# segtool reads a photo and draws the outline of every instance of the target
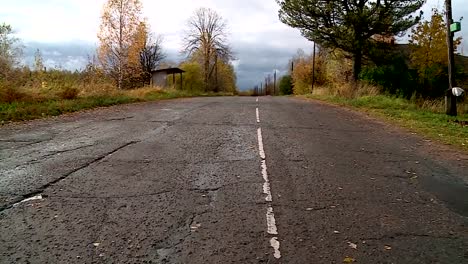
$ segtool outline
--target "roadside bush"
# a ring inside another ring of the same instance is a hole
[[[382,87],[383,91],[388,94],[400,96],[409,99],[412,95],[418,89],[417,72],[414,70],[409,69],[403,58],[397,58],[388,64],[379,66],[369,66],[364,68],[360,75],[361,80],[363,80],[372,84]]]
[[[25,100],[29,98],[28,97],[25,93],[20,91],[19,89],[12,86],[8,83],[0,82],[0,102],[7,103],[11,103],[17,101]]]
[[[77,88],[73,87],[65,87],[60,91],[59,95],[61,99],[69,100],[77,98],[80,92]]]
[[[291,76],[290,75],[286,75],[282,77],[279,83],[279,87],[281,95],[290,95],[293,93],[292,80]]]

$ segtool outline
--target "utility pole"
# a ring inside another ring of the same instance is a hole
[[[453,24],[452,11],[452,5],[451,0],[445,0],[446,8],[446,13],[447,35],[448,57],[448,68],[449,84],[449,88],[446,92],[445,101],[446,114],[452,116],[457,116],[457,112],[456,97],[452,92],[452,88],[456,86],[455,82],[454,73],[455,67],[453,38],[454,36],[454,32],[452,32],[451,25]]]
[[[313,57],[312,74],[312,80],[311,93],[313,93],[315,80],[315,63],[316,53],[315,55],[316,48],[316,44],[314,40],[313,51]]]
[[[275,68],[274,75],[274,93],[273,91],[274,95],[276,95],[276,83],[277,73]]]
[[[294,62],[292,59],[291,66],[291,80],[293,80],[294,66]],[[294,81],[291,81],[291,87],[294,92]]]

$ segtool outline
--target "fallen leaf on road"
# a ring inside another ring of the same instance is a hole
[[[355,259],[350,257],[346,257],[345,259],[344,257],[343,263],[351,263],[355,262]]]
[[[192,230],[193,231],[201,227],[201,224],[196,224],[194,225],[193,225],[190,227]]]
[[[358,245],[357,247],[357,244],[350,242],[348,242],[349,247],[353,249],[357,249]]]

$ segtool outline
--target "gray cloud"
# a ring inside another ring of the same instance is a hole
[[[312,50],[312,43],[300,36],[298,30],[289,28],[279,22],[277,15],[278,6],[272,1],[267,3],[263,0],[249,0],[227,1],[205,0],[196,3],[185,1],[186,9],[179,10],[179,4],[169,8],[169,4],[160,10],[152,7],[161,5],[149,0],[144,2],[148,10],[157,10],[148,17],[155,30],[165,37],[164,47],[168,56],[167,60],[177,63],[185,58],[180,54],[181,46],[181,41],[186,20],[194,8],[198,5],[214,7],[221,15],[227,19],[231,34],[231,44],[238,60],[234,62],[238,78],[238,86],[242,89],[250,88],[264,80],[265,76],[272,73],[276,69],[282,73],[286,72],[289,59],[296,53],[297,49],[301,48],[308,52]],[[89,40],[78,42],[74,41],[55,43],[46,43],[44,39],[36,42],[26,42],[24,63],[31,65],[34,59],[34,52],[38,49],[42,51],[47,67],[59,67],[71,70],[84,68],[89,56],[95,54],[96,47],[95,40]],[[462,16],[468,14],[468,6],[463,4],[464,0],[453,0],[454,10],[454,16],[457,20]],[[440,6],[443,1],[429,0],[424,9],[426,19],[429,15],[431,7]],[[82,35],[95,35],[89,26],[83,25],[74,29],[82,31]],[[17,17],[23,13],[23,7],[7,11]],[[25,28],[33,24],[20,21],[27,21],[25,16],[17,22]],[[177,8],[182,14],[175,19],[171,8]],[[467,35],[466,18],[463,22],[463,32],[459,35]],[[98,25],[97,17],[91,17],[89,24]],[[51,34],[43,31],[41,35],[47,36],[51,35],[62,36],[63,33]],[[81,1],[73,0],[73,9],[80,5]],[[468,41],[464,40],[464,51],[468,53]],[[41,27],[55,32],[59,29],[48,27]],[[87,14],[88,9],[84,8],[80,16]]]
[[[89,58],[91,58],[95,53],[96,48],[93,44],[74,41],[76,42],[62,43],[52,43],[30,42],[24,44],[24,55],[23,59],[25,64],[31,66],[34,64],[34,59],[36,51],[39,50],[43,57],[45,66],[49,68],[60,68],[68,70],[75,70],[83,69],[87,63]]]
[[[268,74],[273,75],[274,71],[278,69],[278,75],[284,74],[287,70],[287,65],[290,58],[295,54],[297,49],[286,49],[268,45],[264,45],[256,47],[249,44],[238,44],[235,48],[238,53],[238,58],[236,70],[238,78],[238,86],[242,89],[247,89],[259,84],[264,81],[265,78]]]

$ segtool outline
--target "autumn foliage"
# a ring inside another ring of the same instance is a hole
[[[101,20],[100,30],[98,36],[100,43],[98,51],[98,57],[102,67],[115,81],[119,89],[125,88],[124,81],[137,76],[142,73],[138,71],[139,67],[139,53],[143,48],[144,41],[142,39],[146,37],[147,32],[142,24],[143,22],[141,17],[142,11],[142,7],[139,0],[108,0],[103,9]]]
[[[422,81],[429,78],[439,77],[447,75],[446,67],[448,67],[448,57],[445,25],[443,14],[436,9],[433,9],[431,20],[419,23],[412,31],[411,37],[409,41],[412,50],[411,55],[411,64],[417,71]],[[454,50],[457,50],[458,45],[460,45],[463,38],[459,37],[454,40]]]

